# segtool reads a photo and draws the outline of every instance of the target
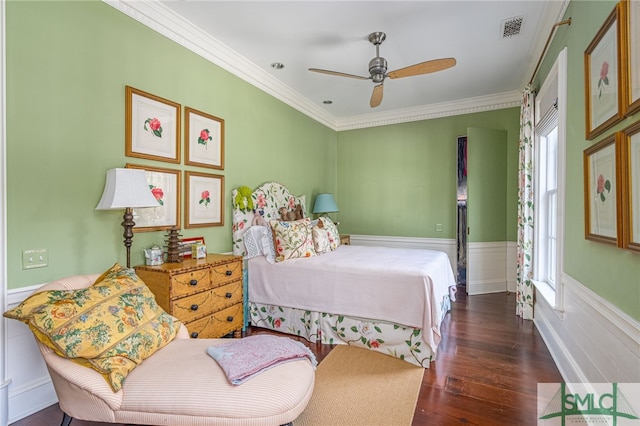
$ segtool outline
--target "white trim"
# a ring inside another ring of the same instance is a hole
[[[640,383],[640,322],[597,294],[569,275],[563,274],[562,278],[565,296],[566,308],[563,316],[558,316],[556,310],[543,298],[536,298],[534,322],[565,381],[569,383],[608,383],[612,382],[625,383]]]
[[[536,301],[535,313],[533,321],[553,359],[562,377],[565,382],[580,383],[587,383],[588,381],[578,364],[556,330],[549,319],[552,315],[547,314],[546,311],[554,311],[553,306],[548,304],[546,299],[541,303]]]
[[[206,59],[268,94],[333,130],[338,131],[379,126],[495,110],[520,106],[520,91],[514,91],[467,99],[381,113],[368,114],[340,119],[334,116],[277,79],[267,72],[193,24],[172,12],[169,8],[160,2],[154,1],[124,0],[102,0],[102,1],[153,30]]]
[[[640,349],[640,322],[632,317],[585,286],[568,274],[563,274],[563,280],[566,289],[571,291],[576,294],[584,301],[595,311],[606,317],[613,326],[612,332],[620,331],[619,339],[627,341],[625,345],[631,349],[637,351]]]
[[[12,306],[20,304],[23,301],[30,295],[44,284],[37,284],[39,285],[34,285],[26,287],[20,287],[22,288],[8,290],[7,295],[7,306],[11,307]]]
[[[469,295],[483,294],[488,293],[506,292],[508,288],[507,281],[507,266],[508,250],[506,241],[498,242],[468,242],[467,278],[466,289]]]
[[[564,282],[563,278],[564,272],[565,223],[566,185],[566,160],[567,108],[568,53],[567,47],[564,47],[559,54],[557,59],[558,69],[558,146],[557,159],[558,163],[557,170],[557,228],[556,255],[557,275],[555,292],[556,294],[554,308],[561,313],[564,309]]]
[[[7,261],[6,252],[7,248],[6,195],[6,79],[6,14],[5,1],[0,1],[0,183],[0,282],[0,309],[5,313],[7,306],[6,302],[7,280]],[[8,369],[8,358],[7,354],[8,342],[8,336],[7,319],[0,316],[0,424],[8,424],[8,413],[9,409],[8,390],[11,380]]]
[[[556,88],[557,106],[557,111],[545,111],[540,115],[540,100],[536,99],[536,128],[540,127],[542,130],[535,129],[535,155],[537,160],[540,152],[539,133],[550,129],[549,118],[555,115],[557,123],[557,144],[556,197],[557,201],[556,210],[556,275],[555,279],[556,285],[555,290],[546,282],[534,280],[534,284],[538,292],[557,312],[561,317],[564,307],[563,300],[563,288],[565,231],[566,157],[567,83],[567,47],[564,47],[559,53],[551,69],[545,79],[539,92],[539,98],[552,88]],[[536,188],[542,187],[538,180],[547,178],[540,175],[547,172],[538,170],[535,175]],[[541,215],[545,213],[545,209],[536,208],[535,220],[538,225],[541,221]],[[534,277],[539,277],[541,268],[540,264],[534,260]],[[534,244],[539,246],[541,227],[537,227]],[[535,197],[537,206],[540,206],[540,195],[536,192]]]

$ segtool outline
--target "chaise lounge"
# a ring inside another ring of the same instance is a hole
[[[305,409],[313,392],[315,376],[313,364],[308,359],[298,359],[266,369],[240,385],[231,385],[221,366],[207,354],[207,348],[228,342],[232,339],[190,339],[184,325],[180,324],[177,336],[130,371],[116,393],[102,374],[59,355],[39,339],[38,343],[51,377],[64,417],[61,425],[68,426],[73,418],[99,422],[152,425],[204,426],[213,425],[276,425],[291,424]],[[40,288],[37,292],[49,290],[73,290],[91,287],[99,275],[83,275],[70,277],[52,282]]]

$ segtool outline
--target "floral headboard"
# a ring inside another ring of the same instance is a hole
[[[284,186],[276,182],[266,182],[252,192],[251,197],[255,210],[259,212],[265,220],[278,219],[280,216],[278,209],[285,206],[289,210],[293,210],[298,203],[302,207],[303,217],[307,217],[306,210],[306,200],[304,195],[299,196],[295,196]],[[254,213],[251,209],[242,210],[235,205],[236,196],[238,195],[238,188],[232,190],[233,222],[233,254],[245,256],[246,252],[243,240],[243,234],[252,224]]]

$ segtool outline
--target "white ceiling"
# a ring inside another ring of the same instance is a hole
[[[337,130],[485,110],[517,105],[521,91],[531,78],[553,24],[561,19],[567,0],[499,1],[470,0],[458,1],[218,1],[191,0],[142,2],[133,0],[104,0],[109,4],[137,19],[315,119]],[[314,67],[369,77],[368,63],[375,55],[375,48],[368,40],[368,35],[376,31],[386,32],[387,37],[380,47],[380,55],[386,59],[390,71],[428,60],[450,57],[457,59],[456,67],[434,73],[384,81],[384,99],[379,107],[371,109],[368,103],[375,83],[370,80],[360,80],[310,72],[307,68]],[[503,38],[502,21],[516,17],[524,17],[519,35]],[[275,62],[284,63],[284,70],[275,70],[270,66]],[[324,100],[331,100],[333,104],[325,105]]]

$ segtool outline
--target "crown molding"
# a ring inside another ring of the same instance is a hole
[[[514,107],[519,107],[521,102],[521,93],[517,91],[512,91],[492,95],[470,98],[456,101],[439,103],[420,107],[402,109],[381,113],[374,113],[337,120],[336,127],[337,131],[402,123],[406,122],[419,121],[437,118],[502,109]]]
[[[486,96],[380,113],[374,113],[338,119],[309,100],[215,38],[207,34],[192,23],[177,15],[160,2],[149,0],[101,0],[105,3],[162,35],[195,53],[318,122],[336,131],[380,126],[415,121],[514,107],[520,104],[520,92],[509,92]]]

